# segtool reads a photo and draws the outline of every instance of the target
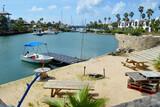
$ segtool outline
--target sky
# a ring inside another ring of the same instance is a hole
[[[100,19],[104,22],[104,17],[111,17],[112,21],[116,21],[115,14],[119,13],[122,17],[125,12],[129,12],[133,11],[134,13],[134,19],[139,19],[140,15],[139,11],[138,13],[138,8],[140,5],[144,6],[145,10],[144,11],[149,8],[152,8],[154,11],[153,17],[157,17],[160,16],[160,10],[158,10],[158,6],[160,5],[160,0],[0,0],[0,6],[1,6],[0,10],[2,11],[2,7],[4,3],[6,5],[5,7],[6,11],[12,13],[11,18],[16,19],[20,17],[28,21],[35,20],[37,21],[38,19],[43,17],[45,22],[52,21],[61,21],[67,24],[82,25],[91,21],[94,21]]]

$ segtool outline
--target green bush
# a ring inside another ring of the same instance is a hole
[[[158,59],[155,59],[153,64],[155,68],[159,71],[160,71],[160,56],[158,57],[156,58]]]

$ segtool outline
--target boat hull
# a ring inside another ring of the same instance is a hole
[[[45,58],[40,59],[36,58],[38,59],[29,57],[23,55],[22,54],[20,59],[23,61],[33,63],[38,63],[36,64],[41,63],[48,63],[52,61],[53,59],[53,57],[45,56]]]

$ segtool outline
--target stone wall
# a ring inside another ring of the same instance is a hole
[[[129,48],[137,50],[142,50],[151,48],[156,46],[160,44],[160,36],[145,35],[141,36],[132,36],[121,34],[116,34],[115,36],[119,43],[119,48]]]

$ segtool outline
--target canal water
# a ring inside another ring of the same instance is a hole
[[[33,64],[27,63],[20,60],[20,56],[23,52],[24,48],[24,44],[28,42],[35,41],[46,42],[48,45],[48,50],[51,52],[58,53],[70,56],[75,57],[86,59],[102,55],[109,52],[115,51],[118,45],[117,41],[114,37],[113,35],[100,35],[89,33],[83,34],[85,33],[60,33],[56,35],[35,36],[31,34],[25,34],[3,37],[5,36],[0,36],[0,84],[6,83],[12,81],[26,77],[34,74],[33,70],[37,68],[38,66]],[[82,45],[82,41],[83,39],[83,43]],[[41,50],[44,51],[44,49]]]

